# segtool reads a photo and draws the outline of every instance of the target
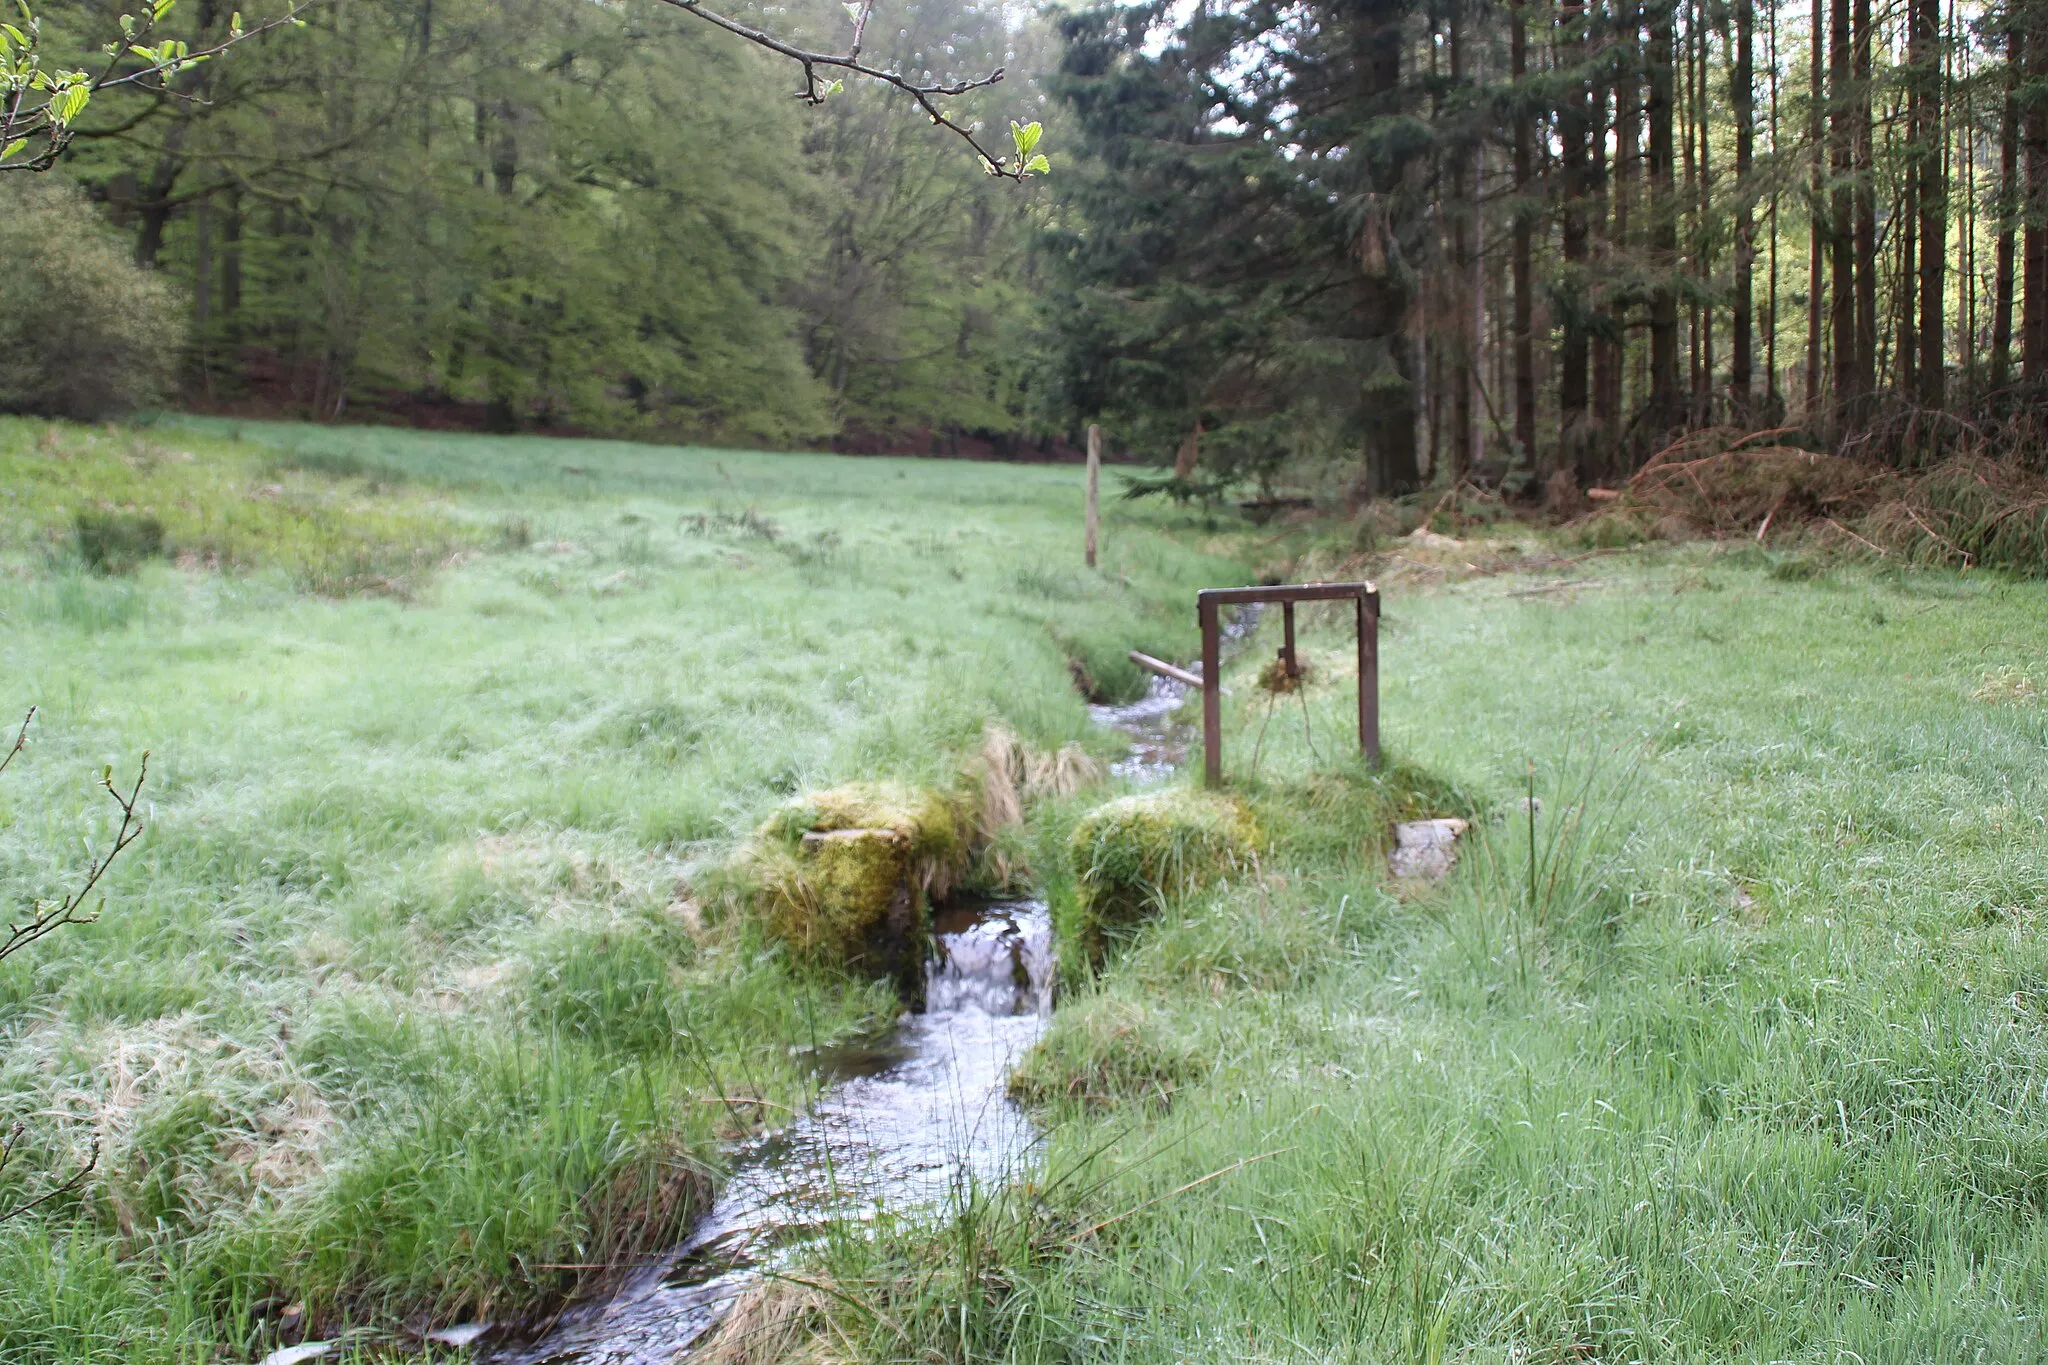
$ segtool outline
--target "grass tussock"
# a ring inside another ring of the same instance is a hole
[[[837,1287],[804,1278],[774,1274],[746,1288],[704,1341],[692,1350],[689,1358],[710,1365],[838,1365],[863,1359],[860,1349],[839,1326],[834,1310],[844,1311],[846,1297]]]
[[[751,907],[770,936],[812,961],[900,970],[923,934],[930,907],[963,888],[990,895],[1026,889],[1032,876],[1024,824],[1028,808],[1071,797],[1103,780],[1103,767],[1077,742],[1049,750],[1035,750],[1006,725],[986,727],[980,750],[964,763],[957,789],[866,782],[805,794],[771,813],[721,876],[727,901]]]
[[[971,866],[977,835],[965,802],[947,792],[903,784],[856,783],[803,795],[772,812],[737,854],[729,875],[732,892],[759,916],[766,934],[811,961],[897,972],[920,951],[930,904],[949,895]]]
[[[1086,815],[1069,834],[1067,852],[1076,892],[1068,914],[1055,917],[1065,959],[1081,964],[1100,962],[1115,934],[1169,904],[1223,878],[1247,870],[1259,846],[1260,832],[1247,807],[1231,796],[1181,787],[1113,799]]]
[[[1008,1092],[1023,1104],[1048,1114],[1082,1110],[1105,1111],[1128,1104],[1166,1105],[1178,1090],[1204,1073],[1200,1033],[1176,1028],[1171,1014],[1152,1004],[1098,992],[1062,1005],[1046,1035],[1011,1072]]]

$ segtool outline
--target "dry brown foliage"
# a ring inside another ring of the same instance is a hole
[[[1615,496],[1579,523],[1597,540],[1625,531],[1667,539],[1748,537],[1760,542],[1790,540],[1856,556],[1920,565],[1987,566],[2027,575],[2048,574],[2048,478],[1967,448],[1921,471],[1905,471],[1854,458],[1768,442],[1783,432],[1761,432],[1730,440],[1723,429],[1692,434],[1654,457]]]
[[[1663,459],[1650,463],[1630,479],[1615,508],[1625,511],[1648,510],[1658,534],[1722,536],[1745,533],[1768,535],[1771,525],[1795,526],[1825,518],[1859,518],[1900,482],[1898,474],[1843,457],[1778,445],[1724,451],[1682,460]]]
[[[831,1313],[832,1295],[820,1285],[787,1278],[767,1278],[742,1291],[727,1314],[702,1344],[687,1352],[686,1359],[708,1365],[832,1365],[859,1356],[835,1327]]]
[[[1014,732],[999,724],[990,724],[985,732],[980,764],[981,818],[983,836],[1022,823],[1025,804],[1033,800],[1070,795],[1102,780],[1104,773],[1100,764],[1076,743],[1048,752],[1031,750]]]

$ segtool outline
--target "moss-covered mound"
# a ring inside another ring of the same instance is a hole
[[[1177,1090],[1204,1073],[1199,1034],[1185,1027],[1168,1012],[1122,996],[1094,993],[1060,1009],[1045,1037],[1020,1060],[1008,1080],[1011,1097],[1035,1109],[1078,1109],[1100,1111],[1131,1102],[1165,1105]]]
[[[859,783],[807,794],[774,811],[739,854],[766,932],[810,960],[897,973],[919,959],[929,902],[944,898],[968,865],[974,836],[971,821],[956,797],[907,785]]]
[[[1257,826],[1245,808],[1230,796],[1179,787],[1116,799],[1088,814],[1074,828],[1067,847],[1076,890],[1074,910],[1061,935],[1091,962],[1100,960],[1110,929],[1135,921],[1172,897],[1182,896],[1223,877],[1247,861],[1259,842]]]

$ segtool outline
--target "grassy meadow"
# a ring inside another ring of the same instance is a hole
[[[1348,560],[1317,532],[1224,531],[1167,508],[1112,504],[1103,574],[1078,568],[1075,471],[210,422],[115,430],[0,423],[7,516],[0,677],[40,713],[34,747],[0,781],[0,875],[14,899],[55,891],[108,828],[91,779],[151,749],[151,831],[112,875],[106,916],[0,964],[0,1106],[27,1126],[0,1199],[31,1195],[105,1143],[83,1191],[0,1228],[0,1356],[10,1361],[208,1361],[255,1350],[286,1313],[389,1329],[519,1311],[673,1235],[715,1175],[716,1139],[806,1095],[802,1048],[885,1024],[897,1003],[879,986],[797,966],[693,893],[737,840],[789,795],[858,777],[949,785],[996,719],[1042,749],[1076,740],[1108,755],[1073,682],[1127,695],[1123,650],[1192,654],[1191,592],[1296,555],[1300,574],[1384,573],[1383,710],[1392,765],[1375,777],[1350,754],[1349,628],[1305,610],[1306,703],[1260,692],[1272,622],[1231,667],[1228,760],[1258,854],[1113,934],[1099,973],[1070,973],[1053,1027],[1012,1085],[1048,1127],[1043,1169],[946,1226],[834,1242],[796,1279],[770,1281],[712,1346],[716,1361],[2005,1361],[2047,1358],[2048,917],[2048,607],[2034,584],[1694,544],[1591,553],[1503,525],[1482,543]],[[1439,887],[1388,885],[1381,861],[1392,816],[1469,815],[1459,868]],[[1021,846],[1061,914],[1077,896],[1069,842],[1108,788],[1039,803]]]
[[[1054,1126],[1044,1173],[1025,1191],[993,1192],[942,1237],[835,1248],[833,1296],[788,1288],[782,1321],[835,1322],[874,1358],[1030,1361],[2018,1361],[2048,1358],[2048,956],[2047,711],[2039,705],[2048,604],[2030,582],[1831,565],[1759,548],[1655,547],[1527,572],[1465,573],[1527,558],[1478,544],[1435,556],[1405,547],[1389,569],[1382,675],[1390,750],[1475,823],[1456,873],[1439,889],[1387,886],[1375,849],[1386,807],[1338,758],[1348,727],[1347,629],[1310,626],[1315,759],[1297,702],[1278,703],[1255,777],[1251,743],[1267,707],[1252,678],[1274,635],[1239,659],[1229,705],[1232,772],[1269,839],[1262,862],[1222,885],[1172,903],[1125,942],[1092,986],[1068,990],[1050,1035],[1013,1084]],[[802,1351],[789,1331],[755,1359]]]
[[[12,905],[60,893],[111,828],[95,778],[150,754],[147,833],[108,876],[106,914],[0,962],[0,1110],[24,1135],[0,1182],[3,1210],[103,1151],[81,1188],[0,1227],[0,1358],[18,1362],[246,1359],[283,1327],[397,1329],[519,1313],[673,1238],[716,1174],[717,1139],[808,1094],[802,1050],[887,1024],[898,1006],[884,986],[800,968],[692,895],[692,880],[791,794],[859,777],[948,785],[993,719],[1035,744],[1115,747],[1089,724],[1076,673],[1107,694],[1135,687],[1123,651],[1189,652],[1192,588],[1238,574],[1201,524],[1159,509],[1110,509],[1104,574],[1082,573],[1075,471],[216,423],[97,429],[0,418],[0,693],[18,712],[39,706],[30,748],[0,780],[0,880]]]

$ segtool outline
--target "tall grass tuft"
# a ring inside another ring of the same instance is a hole
[[[1526,761],[1522,795],[1471,824],[1444,909],[1446,922],[1475,935],[1475,945],[1482,953],[1493,954],[1496,927],[1521,983],[1553,966],[1587,965],[1612,943],[1630,907],[1631,870],[1625,862],[1626,840],[1634,816],[1630,800],[1636,760],[1627,753],[1581,743],[1570,748],[1542,774],[1533,758]]]
[[[154,515],[81,509],[73,515],[73,535],[79,558],[87,567],[102,574],[117,575],[131,573],[143,563],[163,556],[167,539],[162,522]]]

